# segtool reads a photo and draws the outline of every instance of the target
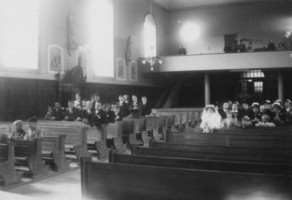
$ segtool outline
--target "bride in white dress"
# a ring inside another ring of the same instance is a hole
[[[222,119],[220,115],[214,105],[206,105],[206,106],[203,111],[201,118],[202,121],[200,126],[203,131],[203,133],[212,133],[214,129],[218,129],[222,128]]]

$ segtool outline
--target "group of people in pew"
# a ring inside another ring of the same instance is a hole
[[[20,139],[31,140],[37,138],[43,137],[43,131],[37,127],[37,119],[36,117],[32,117],[28,119],[28,129],[26,132],[23,128],[23,121],[21,120],[17,120],[13,123],[14,129],[14,131],[9,135],[5,134],[1,134],[0,139],[0,143],[7,143],[9,139]]]
[[[121,120],[125,117],[138,117],[145,116],[149,115],[151,110],[146,96],[141,96],[141,103],[138,99],[137,95],[133,94],[131,100],[129,99],[129,95],[119,95],[117,104],[116,102],[111,104],[107,103],[102,104],[100,101],[100,97],[97,93],[91,96],[91,100],[81,100],[81,96],[78,92],[75,96],[75,100],[69,100],[66,108],[61,107],[60,103],[56,101],[54,107],[48,105],[48,112],[46,113],[45,120],[55,120],[78,121],[82,121],[89,124],[93,125],[97,123],[100,124],[111,122],[113,122],[116,120]]]
[[[55,120],[78,121],[83,122],[91,126],[96,126],[103,134],[103,126],[109,123],[113,123],[116,121],[120,121],[124,118],[129,117],[137,118],[150,115],[151,109],[146,96],[142,96],[139,102],[137,95],[133,94],[130,101],[129,95],[119,95],[117,103],[113,103],[111,104],[107,103],[101,104],[100,97],[97,93],[91,96],[91,100],[81,100],[81,96],[78,92],[75,96],[75,100],[69,100],[67,108],[62,108],[59,102],[55,102],[55,107],[48,106],[48,111],[45,117],[45,120]],[[113,139],[106,139],[107,136],[102,135],[102,140],[107,140],[107,147],[115,148]],[[136,133],[137,139],[142,142],[142,136],[140,133]],[[129,144],[129,139],[125,138],[123,142]]]
[[[245,128],[250,127],[274,127],[281,126],[285,124],[292,124],[292,104],[290,99],[286,99],[283,104],[281,100],[277,100],[272,103],[268,99],[261,104],[254,102],[250,105],[246,102],[241,103],[229,101],[223,103],[221,108],[219,108],[213,105],[207,105],[204,109],[201,118],[201,128],[203,133],[212,133],[215,129],[219,129],[225,127],[230,127],[232,126]]]

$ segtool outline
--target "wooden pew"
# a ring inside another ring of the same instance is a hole
[[[13,143],[8,143],[10,144],[0,144],[0,185],[4,187],[7,186],[18,183],[22,180],[21,179],[22,173],[17,173],[14,167],[14,147]]]
[[[162,143],[152,142],[149,152],[153,151],[159,156],[181,157],[199,159],[224,160],[236,161],[259,162],[289,163],[292,163],[292,153],[290,150],[280,149],[251,148],[232,147],[214,146],[191,145],[183,144],[176,144]],[[140,150],[141,151],[145,150],[136,148],[133,149],[134,154],[138,154]]]
[[[65,147],[66,157],[74,161],[78,161],[81,155],[82,156],[88,156],[87,145],[87,132],[88,126],[81,122],[61,121],[60,121],[39,120],[38,123],[38,128],[43,130],[44,134],[44,137],[49,137],[53,136],[66,135],[65,143]],[[28,129],[28,125],[26,122],[23,127],[24,131]],[[12,130],[13,132],[13,128],[9,128]]]
[[[163,108],[161,109],[156,109],[156,112],[158,116],[176,116],[175,119],[175,125],[177,129],[177,130],[182,131],[187,127],[195,127],[199,124],[200,120],[201,114],[203,110],[202,108]]]
[[[73,127],[51,128],[47,127],[45,130],[44,136],[47,137],[53,136],[66,135],[65,143],[65,147],[66,157],[74,161],[78,160],[82,156],[88,156],[87,143],[87,133],[86,129],[82,128]]]
[[[134,155],[120,154],[116,151],[112,150],[110,151],[109,162],[112,163],[119,163],[141,165],[145,165],[167,167],[183,168],[198,169],[210,170],[227,171],[237,172],[252,173],[277,174],[281,174],[283,175],[288,174],[292,174],[292,164],[281,163],[283,164],[275,163],[251,162],[246,162],[218,160],[194,159],[179,157],[164,157],[155,155]]]
[[[277,196],[277,199],[292,199],[292,193],[291,187],[292,183],[292,179],[291,175],[273,175],[249,173],[237,173],[225,171],[225,172],[209,170],[202,170],[167,167],[148,166],[128,164],[106,163],[97,163],[81,158],[81,173],[82,195],[84,200],[98,199],[117,200],[139,199],[144,200],[154,199],[165,200],[176,200],[174,199],[185,200],[193,199],[200,200],[208,200],[212,199],[221,200],[235,199],[234,196],[239,198],[255,199],[256,197],[251,195],[261,192],[265,196]]]
[[[42,159],[42,138],[36,138],[38,139],[30,140],[23,140],[11,139],[10,141],[15,147],[15,166],[16,170],[24,172],[24,175],[26,175],[30,177],[45,175],[48,173],[48,168],[43,164]]]
[[[42,159],[49,163],[54,171],[62,171],[68,169],[69,167],[70,162],[67,160],[66,161],[65,150],[65,141],[66,135],[60,135],[57,137],[43,137],[42,148]]]
[[[182,133],[168,132],[166,136],[166,142],[169,143],[192,144],[197,145],[215,145],[220,146],[241,147],[245,147],[250,148],[248,147],[267,148],[275,148],[292,149],[292,134],[287,133],[277,133],[276,128],[272,134],[263,131],[257,130],[256,134],[251,133],[249,130],[240,130],[239,129],[240,133],[236,133],[236,131],[217,134],[215,133],[211,134],[193,133]]]

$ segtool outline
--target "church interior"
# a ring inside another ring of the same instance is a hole
[[[239,200],[292,200],[292,84],[292,0],[24,0],[0,0],[0,197],[9,200],[57,199],[88,200],[152,199]],[[23,127],[23,133],[18,131],[18,125]]]

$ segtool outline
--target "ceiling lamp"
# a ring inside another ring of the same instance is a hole
[[[152,57],[147,57],[142,60],[142,63],[145,65],[150,65],[150,70],[152,71],[154,70],[154,66],[158,66],[162,64],[162,59],[161,61],[160,57],[154,57],[150,56]],[[153,46],[151,49],[153,50]]]

